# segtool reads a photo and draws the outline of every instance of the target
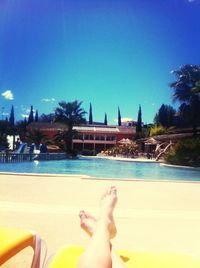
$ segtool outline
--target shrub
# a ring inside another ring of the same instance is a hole
[[[180,165],[200,167],[200,138],[195,138],[197,139],[192,138],[188,138],[178,142],[174,147],[174,148],[169,151],[166,155],[165,157],[165,161],[170,164]]]
[[[167,133],[167,129],[162,126],[154,126],[156,127],[152,127],[150,130],[150,136],[153,136],[165,134]]]
[[[109,149],[108,152],[108,154],[114,156],[119,154],[122,155],[133,156],[138,150],[138,146],[136,142],[131,142],[130,144],[118,145],[114,147]]]

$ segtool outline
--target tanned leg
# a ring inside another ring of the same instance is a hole
[[[89,245],[86,250],[80,258],[78,265],[78,268],[112,268],[111,250],[110,237],[110,230],[113,229],[113,211],[117,202],[117,193],[115,187],[112,187],[102,196],[100,206],[100,215],[98,221],[97,219],[96,227],[90,241]]]
[[[92,237],[96,229],[97,221],[97,220],[94,216],[89,213],[84,211],[80,211],[79,215],[80,219],[80,224],[82,229],[91,237]],[[111,254],[112,268],[124,268],[126,267],[120,257],[116,254],[112,248],[111,246],[110,248]],[[113,215],[112,214],[110,218],[109,233],[110,239],[114,238],[116,234],[116,229],[113,217]],[[112,187],[112,191],[115,191],[116,194],[116,189]],[[104,196],[108,194],[106,192],[103,196],[104,199]],[[111,192],[111,189],[110,190]]]

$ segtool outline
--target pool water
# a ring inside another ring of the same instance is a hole
[[[200,181],[200,170],[187,169],[181,168],[175,168],[162,166],[158,163],[148,163],[138,162],[120,161],[107,159],[85,158],[74,160],[69,160],[47,161],[22,162],[20,163],[0,164],[0,172],[6,172],[29,173],[39,173],[62,174],[77,174],[88,175],[92,177],[102,178],[131,179],[142,179],[149,180],[153,179],[160,180],[175,180]]]

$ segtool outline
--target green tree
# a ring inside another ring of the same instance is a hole
[[[31,105],[30,113],[28,119],[28,124],[32,123],[34,120],[33,110],[33,106]]]
[[[60,131],[55,135],[54,140],[55,144],[60,147],[60,149],[71,154],[72,153],[72,149],[69,150],[70,147],[68,146],[72,146],[68,141],[72,140],[73,138],[77,133],[77,131],[73,130],[71,131],[73,132],[70,132],[66,129],[62,131]]]
[[[156,113],[153,120],[153,122],[157,127],[159,124],[159,120],[158,113]]]
[[[150,128],[150,132],[149,135],[150,137],[160,135],[167,134],[167,129],[160,125],[161,126],[154,126]]]
[[[14,110],[13,104],[12,106],[9,119],[9,123],[11,127],[14,127],[15,123]]]
[[[176,143],[174,147],[167,153],[165,157],[165,161],[170,164],[178,165],[191,166],[195,166],[200,167],[200,153],[199,155],[200,149],[200,138],[195,138],[197,139],[191,138],[185,138],[187,139],[180,140]]]
[[[29,143],[35,143],[36,147],[39,148],[40,143],[41,143],[47,140],[47,135],[42,132],[42,131],[38,129],[34,129],[29,131],[28,131],[26,135],[26,138]]]
[[[38,118],[40,122],[49,122],[49,123],[53,122],[55,118],[55,114],[51,113],[49,114],[43,114],[40,116],[38,117],[40,118]]]
[[[121,117],[120,108],[118,106],[118,126],[121,126]]]
[[[107,125],[108,124],[107,119],[107,114],[105,113],[104,121],[104,125]]]
[[[142,131],[142,116],[141,105],[139,105],[138,115],[137,120],[136,129],[136,133],[141,133]]]
[[[91,103],[90,102],[89,115],[89,124],[93,124],[93,120],[92,107]]]
[[[26,118],[25,116],[24,120],[18,121],[16,123],[17,134],[19,134],[21,142],[22,141],[24,141],[26,137],[26,132],[27,132],[26,128],[27,124]]]
[[[38,115],[38,110],[36,110],[35,117],[35,122],[38,122],[38,118],[39,120]]]
[[[200,80],[196,82],[194,88],[193,86],[192,90],[194,94],[198,94],[199,96],[200,92]]]
[[[179,117],[178,116],[179,121],[180,122],[178,122],[181,127],[187,127],[191,126],[192,118],[192,113],[191,106],[189,104],[183,103],[179,106],[179,113],[178,111]]]
[[[198,118],[200,115],[200,108],[199,110],[200,102],[199,90],[200,72],[200,65],[191,65],[187,64],[187,65],[180,66],[179,70],[172,71],[176,78],[176,81],[170,84],[170,87],[174,89],[173,98],[174,101],[178,101],[182,104],[184,103],[189,105],[191,108],[192,113],[192,117],[193,135],[196,136],[197,130],[197,126]]]
[[[156,124],[157,125],[163,125],[161,126],[166,127],[169,128],[167,127],[173,126],[174,122],[174,116],[176,111],[172,106],[168,105],[162,104],[158,111],[158,112],[155,116],[154,121]]]
[[[3,149],[8,149],[9,146],[7,140],[7,136],[9,127],[9,123],[5,120],[0,120],[0,150]]]
[[[66,150],[68,153],[73,153],[72,146],[72,141],[74,133],[73,128],[76,125],[78,125],[86,123],[85,114],[87,113],[82,109],[84,108],[81,108],[82,103],[76,100],[72,102],[64,102],[66,101],[59,102],[59,108],[58,106],[55,110],[55,122],[58,122],[64,124],[66,127],[65,132],[66,130],[68,134],[64,136],[66,137],[65,138]]]

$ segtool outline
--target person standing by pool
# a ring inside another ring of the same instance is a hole
[[[79,268],[125,268],[126,267],[120,257],[115,254],[112,248],[112,243],[111,245],[110,239],[116,235],[116,228],[113,217],[113,211],[116,205],[117,201],[117,192],[116,187],[113,186],[105,192],[102,196],[100,204],[100,215],[97,221],[91,214],[84,212],[86,211],[81,211],[79,215],[81,227],[91,236],[90,242],[87,248],[79,260],[78,267]]]
[[[40,153],[47,153],[47,148],[45,144],[43,143],[41,143],[39,147],[40,151]]]
[[[30,147],[29,153],[32,154],[34,153],[35,147],[35,143],[32,143]]]

